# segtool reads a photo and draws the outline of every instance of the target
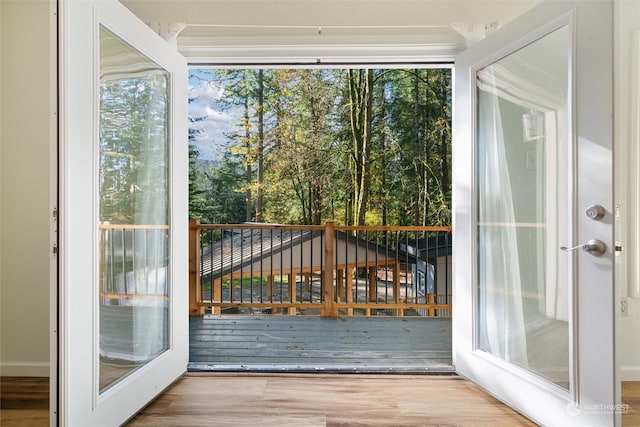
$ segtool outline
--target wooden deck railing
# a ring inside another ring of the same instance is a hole
[[[259,224],[213,225],[190,221],[190,273],[189,288],[190,314],[197,315],[208,313],[219,314],[229,310],[289,314],[318,314],[328,317],[342,315],[449,316],[451,307],[451,227],[401,227],[379,226],[354,227],[336,226],[330,221],[323,226],[302,226]]]

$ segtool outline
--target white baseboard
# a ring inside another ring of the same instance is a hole
[[[49,362],[0,362],[0,376],[29,377],[49,377],[50,373],[49,368]]]
[[[620,381],[640,381],[640,366],[622,366],[620,370]]]

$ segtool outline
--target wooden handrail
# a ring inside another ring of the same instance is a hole
[[[301,230],[305,231],[310,230],[325,230],[325,225],[295,225],[273,224],[262,224],[244,223],[242,224],[200,224],[200,228],[204,230],[226,229],[229,230],[252,229],[263,229],[286,230]]]
[[[335,231],[369,231],[392,232],[451,232],[452,228],[449,226],[335,226]]]
[[[231,230],[254,229],[294,230],[325,230],[326,225],[306,225],[272,224],[242,223],[244,224],[199,224],[200,229],[205,230],[226,229]],[[453,227],[447,226],[341,226],[333,224],[334,231],[364,231],[397,232],[451,232]]]

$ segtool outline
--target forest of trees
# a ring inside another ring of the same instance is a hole
[[[328,220],[347,225],[451,225],[451,69],[249,69],[243,70],[193,69],[190,74],[190,103],[205,106],[207,111],[228,112],[236,121],[217,137],[209,136],[205,125],[210,118],[204,113],[190,115],[190,217],[206,223],[238,223],[248,221],[294,224],[320,224]],[[200,160],[202,148],[207,145],[214,146],[220,151],[218,158],[208,161]]]

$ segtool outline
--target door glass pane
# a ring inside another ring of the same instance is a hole
[[[569,159],[569,118],[571,35],[568,27],[563,27],[482,69],[477,72],[477,250],[478,256],[477,281],[477,348],[517,365],[567,389],[569,385],[570,359],[570,300],[568,254],[558,252],[558,247],[569,241],[569,178],[571,171]]]
[[[99,375],[101,392],[169,348],[168,317],[169,303],[169,148],[168,125],[169,99],[169,73],[134,49],[108,30],[100,28],[99,194]]]

